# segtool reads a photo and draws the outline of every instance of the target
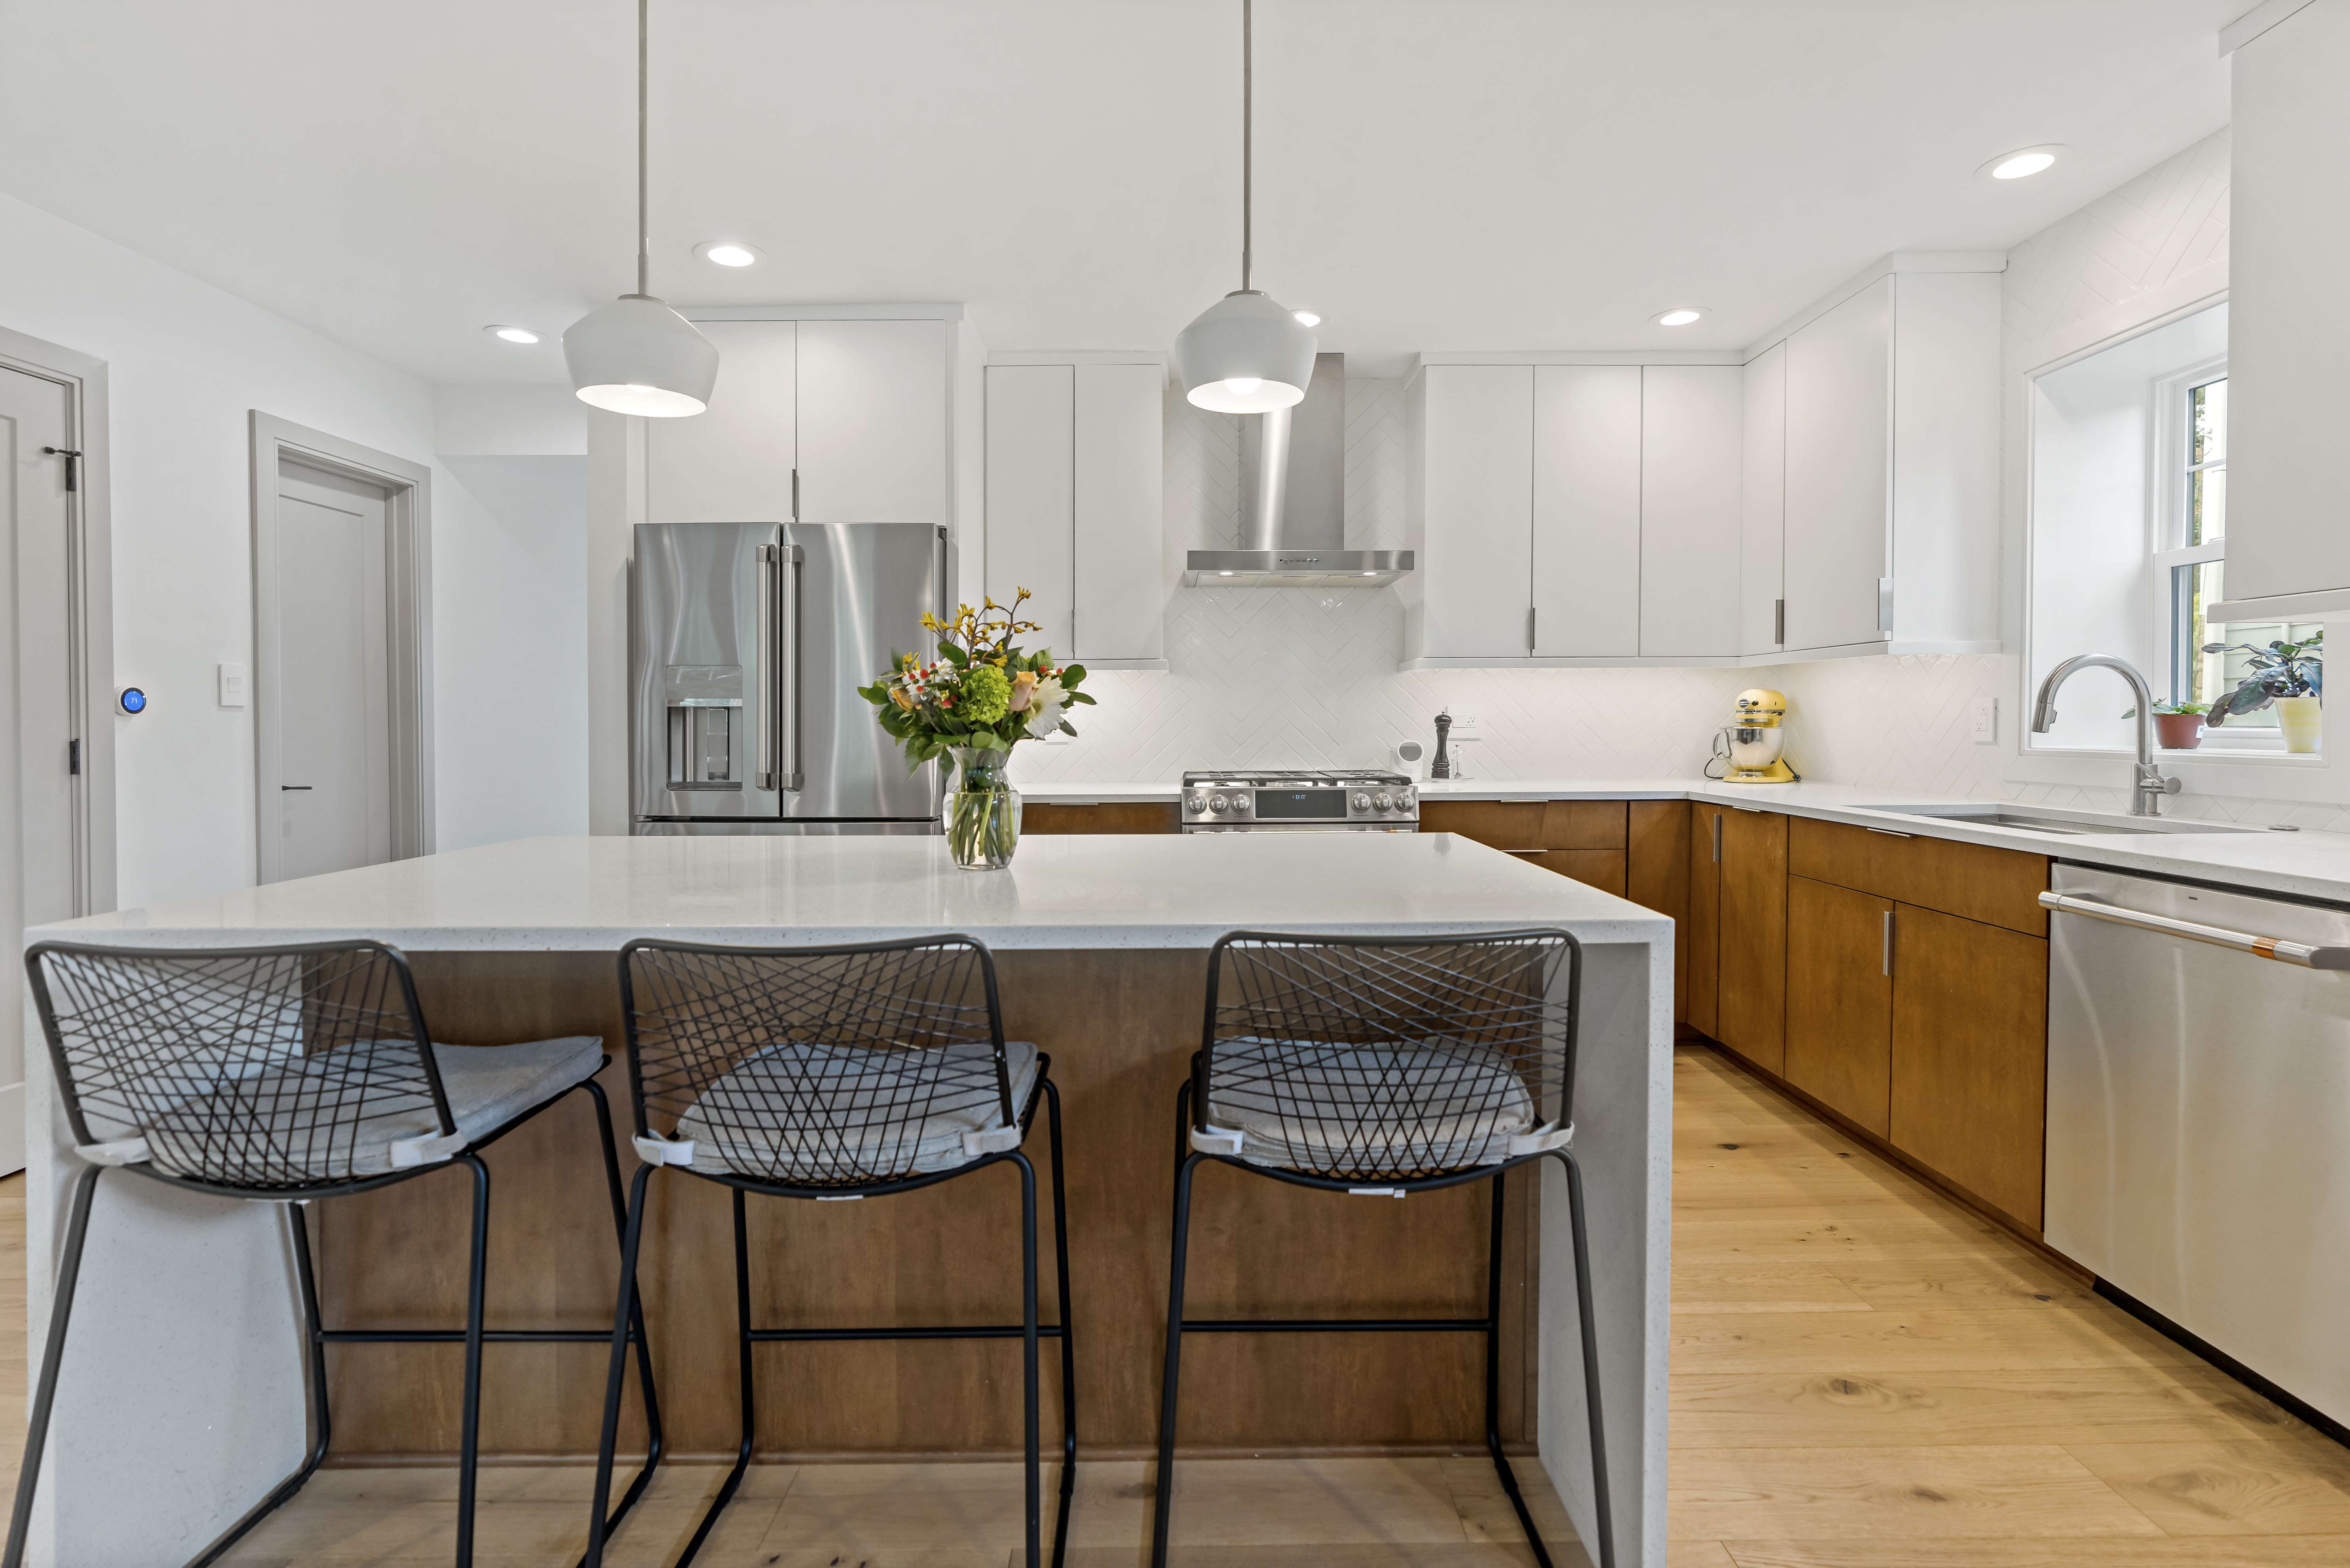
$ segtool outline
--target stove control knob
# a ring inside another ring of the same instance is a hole
[[[1188,795],[1185,802],[1186,810],[1195,814],[1205,812],[1208,808],[1208,797],[1202,794],[1195,792]]]
[[[1351,799],[1352,811],[1358,813],[1369,812],[1372,808],[1372,798],[1366,793],[1356,793]]]
[[[1208,809],[1213,813],[1221,813],[1226,811],[1232,805],[1231,798],[1219,793],[1209,803]]]
[[[1374,797],[1373,805],[1378,812],[1386,812],[1393,808],[1394,803],[1387,793],[1381,792]]]

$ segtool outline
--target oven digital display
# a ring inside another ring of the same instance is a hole
[[[1342,789],[1284,791],[1260,789],[1255,792],[1253,815],[1260,820],[1344,819],[1347,815],[1347,792]]]

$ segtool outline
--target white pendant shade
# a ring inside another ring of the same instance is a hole
[[[1286,309],[1260,291],[1243,290],[1227,296],[1193,321],[1175,340],[1175,367],[1191,405],[1220,412],[1262,413],[1300,403],[1311,380],[1317,347],[1316,337]]]
[[[573,323],[563,336],[564,351],[578,398],[591,405],[625,414],[659,418],[697,415],[705,410],[714,386],[720,358],[718,349],[688,321],[659,299],[629,294]]]

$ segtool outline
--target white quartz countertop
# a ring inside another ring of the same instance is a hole
[[[1623,900],[1451,835],[1032,836],[1006,870],[978,873],[953,866],[943,837],[553,837],[519,840],[33,929],[26,938],[161,946],[269,944],[369,937],[420,950],[611,950],[636,936],[766,945],[876,940],[953,930],[1006,948],[1201,948],[1235,928],[1351,934],[1430,934],[1538,925],[1565,927],[1587,943],[1649,943],[1669,939],[1670,921]]]
[[[1687,799],[1762,809],[2046,855],[2076,862],[2338,902],[2350,902],[2350,834],[2268,831],[2265,824],[2203,824],[2174,815],[2163,820],[2179,832],[2052,835],[1972,822],[1915,816],[1871,807],[2010,809],[2032,814],[2029,805],[1877,787],[1807,783],[1781,785],[1731,785],[1700,778],[1555,778],[1430,780],[1418,785],[1424,803],[1449,800]],[[1056,802],[1177,800],[1178,784],[1129,781],[1112,784],[1021,785],[1024,799]]]

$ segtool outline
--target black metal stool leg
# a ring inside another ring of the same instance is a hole
[[[1041,1568],[1040,1351],[1038,1293],[1038,1249],[1035,1179],[1033,1167],[1023,1153],[1014,1152],[1008,1158],[1018,1169],[1022,1182],[1024,1513],[1025,1561],[1029,1568]]]
[[[738,1399],[741,1425],[736,1460],[672,1568],[685,1568],[694,1560],[743,1480],[754,1452],[756,1425],[755,1385],[752,1332],[746,1201],[744,1189],[732,1188],[736,1306],[738,1324]]]
[[[73,1193],[66,1239],[51,1307],[42,1366],[32,1408],[5,1556],[5,1568],[20,1568],[25,1553],[31,1511],[44,1454],[96,1186],[103,1168],[92,1165],[78,1177]]]
[[[486,1252],[489,1213],[490,1179],[486,1164],[471,1152],[457,1158],[473,1172],[473,1192],[461,1436],[460,1469],[455,1568],[472,1568],[478,1467],[482,1355],[484,1327]]]
[[[607,1509],[614,1464],[619,1408],[625,1385],[630,1325],[640,1319],[637,1296],[637,1265],[642,1233],[649,1180],[655,1167],[640,1165],[633,1180],[621,1245],[621,1263],[595,1485],[590,1512],[588,1542],[582,1568],[600,1568],[608,1532]]]
[[[631,1288],[628,1296],[631,1303],[629,1330],[636,1342],[641,1397],[647,1422],[648,1446],[645,1461],[607,1521],[606,1534],[609,1534],[649,1486],[666,1449],[651,1355],[639,1293]],[[625,1257],[628,1208],[618,1160],[616,1141],[608,1101],[601,1086],[591,1077],[579,1085],[590,1095],[597,1115],[604,1164],[618,1240]]]
[[[1511,1463],[1504,1453],[1498,1421],[1501,1334],[1502,1262],[1506,1173],[1495,1175],[1491,1181],[1491,1227],[1489,1241],[1487,1325],[1485,1331],[1485,1440],[1504,1492],[1518,1518],[1539,1568],[1552,1568],[1552,1561],[1519,1488]]]
[[[1193,1177],[1202,1157],[1188,1154],[1177,1171],[1170,1272],[1170,1296],[1157,1469],[1151,1568],[1166,1568],[1171,1520],[1174,1449],[1178,1419],[1178,1397],[1189,1214]]]
[[[1063,1458],[1052,1568],[1063,1568],[1076,1474],[1077,1427],[1072,1296],[1063,1149],[1061,1103],[1057,1086],[1045,1075],[1055,1218],[1063,1413]]]
[[[1615,1545],[1602,1411],[1600,1368],[1596,1343],[1583,1186],[1579,1166],[1569,1150],[1553,1151],[1564,1166],[1567,1179],[1575,1268],[1595,1492],[1599,1568],[1615,1568]]]

